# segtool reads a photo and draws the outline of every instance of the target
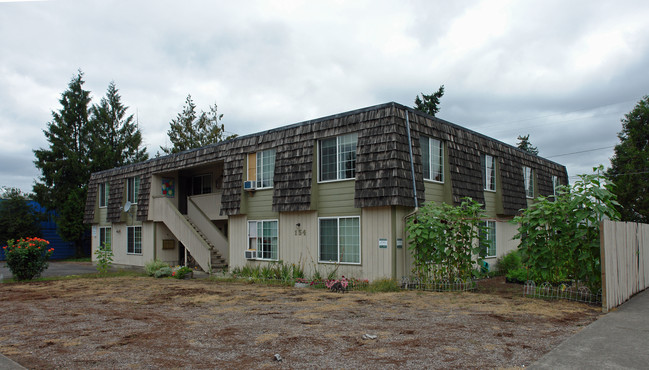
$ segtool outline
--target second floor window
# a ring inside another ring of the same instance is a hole
[[[99,184],[99,207],[102,208],[107,207],[108,201],[109,187],[108,182],[104,182]]]
[[[257,153],[256,160],[256,174],[257,172],[256,185],[257,189],[264,188],[272,188],[274,185],[274,171],[276,154],[275,149],[271,149],[263,151]]]
[[[336,180],[351,179],[355,177],[357,140],[357,134],[353,133],[347,135],[321,140],[319,144],[319,155],[320,181],[331,181]]]
[[[491,191],[495,191],[496,189],[495,161],[495,157],[488,155],[484,155],[483,181],[484,190]]]
[[[201,174],[203,175],[192,176],[192,195],[208,194],[212,192],[212,174]]]
[[[440,182],[444,182],[443,173],[444,172],[443,165],[444,161],[443,152],[443,145],[441,141],[436,139],[420,136],[420,142],[422,153],[422,162],[424,179]]]
[[[558,177],[556,176],[552,176],[552,180],[553,194],[555,197],[557,194],[557,189],[559,185],[560,185],[558,181]]]
[[[131,202],[132,204],[136,204],[138,199],[139,187],[140,180],[139,176],[134,176],[136,177],[131,177],[127,179],[127,201]]]
[[[525,166],[523,167],[524,177],[524,183],[526,195],[527,198],[533,198],[534,196],[534,188],[533,173],[532,168]]]

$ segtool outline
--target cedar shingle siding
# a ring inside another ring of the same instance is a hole
[[[420,134],[446,142],[451,177],[443,180],[452,182],[453,203],[459,203],[464,196],[484,203],[481,157],[485,153],[497,158],[500,170],[503,209],[506,215],[513,215],[527,206],[523,181],[522,165],[534,168],[538,186],[537,193],[544,195],[552,194],[552,176],[558,176],[560,184],[567,184],[567,173],[564,166],[521,151],[511,146],[437,118],[426,115],[395,103],[389,103],[283,127],[172,155],[156,158],[140,163],[95,173],[90,177],[84,222],[93,223],[99,183],[109,181],[110,188],[107,222],[119,222],[121,214],[120,207],[124,201],[126,177],[141,176],[136,220],[147,220],[152,174],[184,169],[215,161],[224,161],[222,204],[221,215],[236,215],[240,213],[241,198],[247,154],[274,148],[276,152],[272,211],[281,212],[310,210],[311,204],[311,186],[318,176],[312,171],[317,160],[316,143],[321,139],[357,132],[358,140],[356,163],[355,207],[394,206],[414,207],[413,193],[405,114],[408,110],[411,133],[417,195],[420,204],[425,201],[421,151],[419,144]]]

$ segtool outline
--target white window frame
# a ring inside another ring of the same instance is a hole
[[[133,176],[135,177],[131,177],[127,178],[126,182],[127,192],[127,201],[131,202],[131,204],[137,204],[139,194],[140,178],[139,176]]]
[[[213,188],[212,173],[203,173],[205,174],[201,174],[192,176],[192,182],[191,189],[192,195],[196,195],[209,194],[212,192]],[[197,179],[200,179],[201,186],[200,187],[200,192],[196,193],[194,191],[194,182],[199,180]],[[206,185],[205,187],[206,178],[210,179],[209,180],[209,192],[205,192],[204,189],[205,191]]]
[[[106,208],[108,204],[109,194],[109,183],[107,182],[103,182],[99,184],[99,208]]]
[[[496,192],[497,187],[496,180],[496,164],[495,157],[484,153],[484,172],[483,187],[485,191]],[[491,174],[489,173],[491,169]]]
[[[256,189],[270,189],[274,187],[275,160],[276,160],[276,149],[267,149],[269,150],[261,151],[256,153]],[[269,179],[265,178],[263,168],[264,170],[264,165],[269,166],[271,169],[270,174],[266,174],[271,177]],[[264,182],[271,184],[263,187]],[[271,161],[265,164],[264,161]]]
[[[322,139],[318,141],[318,156],[317,160],[318,164],[318,182],[323,183],[341,181],[354,180],[356,177],[356,163],[358,148],[358,133],[353,133]],[[336,142],[336,154],[335,152],[336,160],[336,178],[324,180],[322,178],[322,142],[325,141],[332,140],[335,138]],[[342,157],[341,146],[348,144],[340,141],[346,138],[351,138],[355,145],[353,153],[354,158],[353,161],[353,177],[343,177],[341,172],[346,172],[345,170],[341,171],[341,163],[344,161]]]
[[[534,198],[534,183],[533,170],[532,168],[527,166],[523,166],[524,184],[525,189],[526,197],[530,199]]]
[[[107,238],[110,246],[110,249],[112,249],[112,228],[110,227],[99,227],[99,240],[98,249],[103,249],[104,245],[102,244],[106,243]]]
[[[424,180],[439,183],[444,183],[444,142],[438,139],[422,135],[420,138],[420,144],[422,152],[422,163]],[[439,179],[435,179],[433,174],[434,170],[434,159],[437,159],[439,167]],[[428,178],[426,175],[426,162],[428,162]],[[435,156],[433,152],[438,152],[440,155]],[[426,159],[426,153],[428,154]]]
[[[256,250],[256,260],[275,261],[279,261],[279,244],[280,240],[279,229],[279,221],[276,219],[270,219],[266,220],[248,220],[248,248]],[[262,231],[264,223],[272,223],[274,222],[277,228],[276,231],[277,235],[276,248],[275,255],[276,253],[276,258],[265,258],[261,257],[262,255],[262,246],[258,243],[259,239],[263,237],[258,235],[257,225],[260,223],[262,224]]]
[[[127,226],[127,255],[142,255],[142,226]],[[131,229],[133,233],[133,247],[131,252],[131,248],[129,234],[131,233]],[[139,231],[139,252],[137,249],[138,243],[136,231],[140,230]]]
[[[322,217],[318,218],[318,262],[321,263],[343,264],[350,265],[361,265],[362,261],[361,227],[362,229],[361,223],[360,216],[341,216],[339,217]],[[347,262],[341,261],[340,240],[340,219],[358,219],[358,262]],[[321,260],[321,224],[322,220],[336,220],[337,226],[336,225],[337,235],[337,261],[325,260]]]
[[[497,256],[497,222],[494,220],[483,220],[484,226],[485,237],[486,241],[491,244],[482,244],[480,248],[485,248],[485,258],[493,258]],[[493,250],[493,254],[489,254],[490,246]],[[492,230],[494,235],[490,232]],[[490,227],[491,224],[494,227]]]
[[[557,195],[557,188],[559,185],[558,181],[558,177],[553,175],[552,178],[553,195],[556,197]]]

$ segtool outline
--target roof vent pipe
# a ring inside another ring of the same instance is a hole
[[[412,146],[410,127],[409,120],[408,112],[406,109],[405,114],[407,129],[408,141],[409,147],[410,163],[412,179],[412,184],[413,188],[414,198],[415,209],[418,209],[418,203],[416,185],[415,177],[414,164]]]

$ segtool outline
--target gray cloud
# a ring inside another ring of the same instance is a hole
[[[595,2],[589,1],[513,1],[413,2],[363,1],[327,3],[295,1],[275,2],[252,1],[243,5],[226,2],[117,1],[85,2],[54,2],[0,3],[0,134],[0,185],[17,186],[29,191],[37,172],[33,166],[33,149],[47,145],[42,132],[59,106],[58,99],[79,67],[85,72],[86,88],[92,91],[94,104],[98,102],[111,80],[116,82],[124,102],[137,117],[151,155],[165,142],[169,122],[181,109],[188,92],[202,110],[217,102],[228,131],[244,134],[388,101],[411,105],[416,94],[432,92],[444,83],[447,93],[442,99],[440,117],[514,145],[519,134],[528,134],[544,156],[549,156],[615,145],[622,116],[632,108],[636,100],[647,94],[649,55],[649,5],[642,1]],[[566,165],[572,176],[600,163],[607,165],[612,149],[551,158]]]

